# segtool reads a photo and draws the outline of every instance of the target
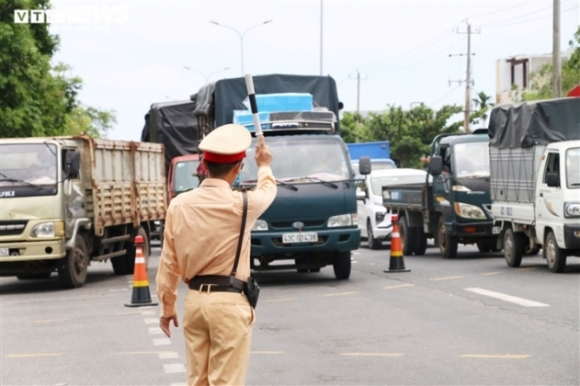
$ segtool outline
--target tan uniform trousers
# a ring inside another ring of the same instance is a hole
[[[249,304],[246,295],[228,292],[218,292],[208,293],[206,289],[202,291],[196,290],[189,290],[186,298],[183,325],[186,344],[186,351],[188,371],[188,386],[207,385],[226,386],[244,385],[249,361],[251,341],[251,326],[254,321],[254,310]]]

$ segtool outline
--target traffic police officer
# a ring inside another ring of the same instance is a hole
[[[203,139],[199,146],[203,152],[203,161],[210,174],[197,189],[181,194],[171,201],[166,217],[163,248],[156,280],[157,292],[161,306],[160,328],[170,337],[170,322],[178,326],[176,307],[177,287],[180,279],[191,285],[186,300],[183,320],[187,360],[189,385],[244,385],[248,365],[251,341],[251,329],[255,316],[245,294],[239,290],[224,285],[196,284],[207,275],[228,276],[232,272],[240,233],[243,205],[242,193],[231,189],[232,184],[242,169],[245,153],[251,144],[251,136],[248,130],[240,125],[228,124],[214,130]],[[258,181],[255,189],[247,192],[248,207],[246,224],[236,278],[246,282],[250,274],[250,231],[261,214],[269,207],[276,195],[276,182],[271,170],[272,155],[262,136],[258,136],[259,142],[255,149],[255,158],[258,168]]]

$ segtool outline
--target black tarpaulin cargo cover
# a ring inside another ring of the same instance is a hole
[[[545,145],[555,142],[580,139],[580,98],[561,98],[557,99],[498,106],[492,110],[489,125],[490,146],[501,149],[514,148],[525,148],[537,145]]]
[[[254,86],[256,94],[291,93],[308,93],[312,94],[315,107],[325,107],[339,116],[339,103],[336,84],[333,78],[329,76],[314,76],[292,75],[273,74],[271,75],[262,75],[253,77]],[[215,111],[214,117],[216,127],[233,122],[233,110],[247,110],[243,102],[248,95],[244,77],[220,80],[206,87],[213,88],[213,92]],[[198,105],[196,111],[206,110],[212,104],[206,101]],[[337,133],[341,132],[337,121],[336,126]],[[198,94],[202,94],[203,88]],[[209,92],[203,95],[211,95]]]
[[[198,151],[198,122],[193,113],[195,105],[195,101],[179,101],[159,103],[152,104],[150,110],[145,116],[145,125],[142,132],[141,141],[148,142],[162,143],[165,147],[165,164],[167,172],[172,159],[175,157],[188,154],[196,154]]]

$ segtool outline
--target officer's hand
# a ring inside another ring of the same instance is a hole
[[[170,326],[170,322],[173,321],[174,326],[177,327],[179,326],[178,322],[177,315],[175,315],[171,317],[160,317],[160,327],[167,337],[171,337]]]
[[[255,149],[255,160],[258,167],[265,166],[270,166],[273,158],[268,145],[266,145],[263,135],[259,135],[258,138],[258,144]]]

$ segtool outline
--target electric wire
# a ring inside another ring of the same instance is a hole
[[[459,85],[454,88],[450,91],[435,101],[429,104],[429,106],[432,106],[444,99],[450,95],[462,86],[460,83]]]
[[[550,14],[544,16],[526,20],[521,21],[512,23],[510,23],[495,25],[488,26],[485,28],[493,28],[511,26],[515,25],[528,23],[534,21],[545,19],[553,16]],[[578,9],[578,5],[565,10],[562,10],[561,13],[562,14]]]

